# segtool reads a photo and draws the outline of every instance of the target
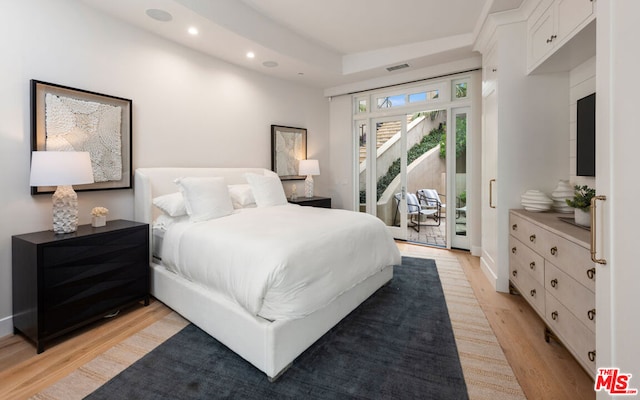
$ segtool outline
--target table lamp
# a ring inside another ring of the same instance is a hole
[[[314,190],[313,186],[314,186],[312,175],[319,175],[320,173],[319,164],[318,160],[299,160],[299,175],[307,175],[305,182],[305,197],[310,198],[314,196],[313,192]]]
[[[89,152],[53,151],[32,151],[30,182],[30,186],[58,186],[52,197],[53,205],[53,231],[57,234],[76,232],[78,219],[78,206],[77,195],[71,185],[94,183],[94,179]]]

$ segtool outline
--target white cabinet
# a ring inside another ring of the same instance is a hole
[[[554,336],[562,342],[584,368],[591,374],[595,374],[596,367],[595,334],[596,315],[595,298],[595,268],[589,254],[589,231],[564,223],[557,218],[564,214],[534,213],[518,210],[511,210],[509,223],[510,235],[510,282],[540,316],[548,327],[544,337],[548,341],[550,336]]]
[[[520,205],[520,195],[530,188],[551,192],[559,180],[567,175],[568,138],[559,134],[567,129],[569,122],[569,88],[568,75],[532,76],[526,74],[526,42],[527,28],[525,20],[498,25],[481,51],[483,55],[483,89],[481,213],[482,246],[481,255],[481,268],[498,291],[508,292],[509,286],[509,232],[507,228],[510,209]]]
[[[528,19],[528,48],[527,65],[530,72],[565,44],[591,21],[595,18],[593,0],[542,0]]]

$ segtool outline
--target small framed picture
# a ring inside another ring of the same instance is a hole
[[[307,130],[303,128],[299,128],[275,125],[271,125],[272,168],[282,180],[300,180],[306,178],[298,174],[299,161],[307,159]]]
[[[132,188],[132,104],[131,100],[35,80],[31,80],[31,119],[32,151],[89,151],[95,183],[80,186],[76,191],[117,189]],[[51,193],[55,191],[56,187],[31,187],[32,194]]]

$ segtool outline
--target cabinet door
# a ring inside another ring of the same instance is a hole
[[[571,35],[573,31],[593,14],[593,0],[557,0],[557,42],[562,41],[566,38]]]
[[[531,66],[537,63],[547,55],[553,49],[554,41],[557,41],[552,37],[555,33],[554,7],[551,4],[547,9],[533,24],[529,29],[528,36],[529,56],[528,65]]]

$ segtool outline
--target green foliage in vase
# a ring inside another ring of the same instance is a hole
[[[566,199],[566,202],[570,207],[580,209],[584,211],[588,211],[591,203],[591,199],[596,195],[595,189],[590,188],[586,185],[580,186],[575,184],[574,189],[574,195],[573,199]]]

